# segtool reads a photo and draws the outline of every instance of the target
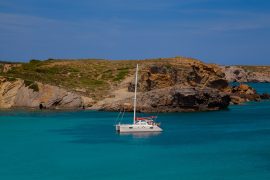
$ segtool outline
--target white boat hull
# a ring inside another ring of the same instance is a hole
[[[128,124],[119,124],[117,125],[116,126],[116,131],[121,132],[125,132],[129,133],[136,132],[159,132],[163,131],[159,126],[155,125],[144,125]]]

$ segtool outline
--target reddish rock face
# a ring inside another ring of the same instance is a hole
[[[207,65],[200,62],[194,62],[190,64],[178,62],[179,63],[157,64],[148,66],[142,69],[142,73],[139,79],[138,87],[139,91],[144,92],[167,87],[178,85],[186,86],[191,87],[201,87],[203,88],[208,87],[216,89],[223,89],[228,87],[228,83],[226,79],[225,80],[225,75],[219,67],[215,65]],[[129,91],[134,91],[134,83],[131,83],[129,87]]]

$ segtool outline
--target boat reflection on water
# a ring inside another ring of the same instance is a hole
[[[119,132],[117,133],[121,136],[131,136],[135,138],[147,138],[160,135],[162,133],[160,132],[139,132],[127,133],[123,133]]]

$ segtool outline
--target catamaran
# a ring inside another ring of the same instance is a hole
[[[159,123],[155,123],[154,119],[158,118],[156,116],[144,117],[137,117],[136,114],[137,93],[137,89],[138,73],[138,63],[136,67],[135,81],[135,85],[134,100],[134,107],[133,120],[133,124],[122,124],[120,123],[115,125],[116,129],[116,131],[121,132],[125,132],[129,133],[136,132],[157,132],[164,131],[159,127],[160,125]]]

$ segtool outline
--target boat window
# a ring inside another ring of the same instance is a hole
[[[133,127],[129,127],[129,129],[133,129]]]
[[[150,129],[153,129],[153,127],[150,127]]]

